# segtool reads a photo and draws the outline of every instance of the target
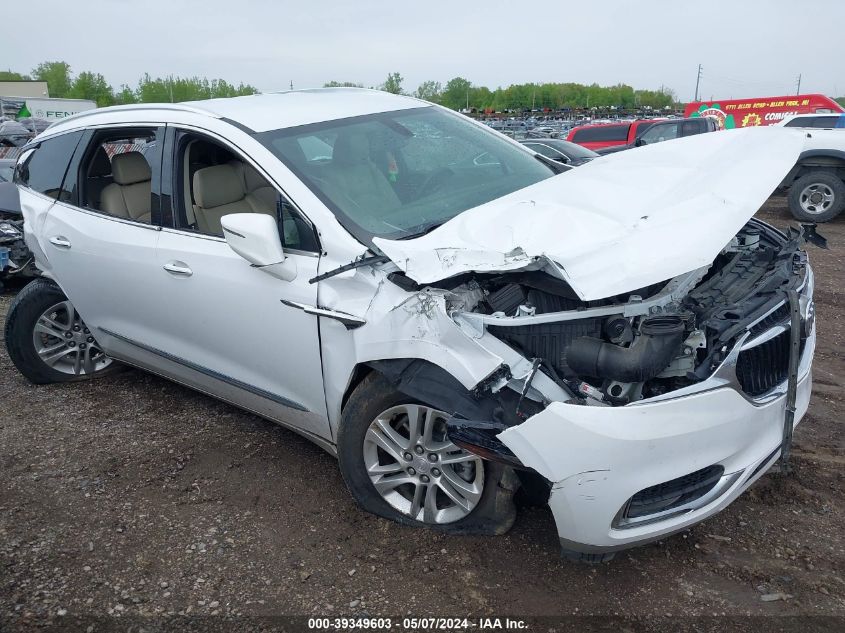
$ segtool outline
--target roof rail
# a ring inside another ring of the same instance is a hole
[[[209,110],[190,105],[178,103],[149,103],[147,104],[132,104],[112,106],[83,111],[61,119],[54,124],[58,126],[68,121],[74,122],[86,117],[116,111],[125,112],[129,111],[148,110],[154,110],[177,111],[190,112],[216,118],[221,116]]]

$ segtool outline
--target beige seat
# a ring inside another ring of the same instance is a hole
[[[299,229],[288,207],[283,204],[279,210],[279,203],[280,197],[278,193],[254,168],[239,161],[231,161],[234,167],[242,173],[247,200],[256,212],[269,214],[278,218],[281,211],[283,236],[285,246],[293,245],[297,248],[300,244]]]
[[[100,198],[101,209],[116,216],[143,222],[151,222],[151,171],[148,163],[141,153],[133,151],[115,155],[111,160],[112,182],[103,189]]]
[[[357,132],[349,132],[338,136],[334,146],[332,160],[329,166],[323,171],[324,189],[327,195],[339,206],[348,210],[352,207],[360,210],[365,217],[381,217],[396,209],[400,204],[398,197],[382,171],[372,162],[370,155],[369,140],[365,134]]]
[[[252,167],[239,160],[231,160],[228,164],[232,166],[239,175],[242,180],[245,193],[251,204],[256,211],[275,215],[278,195],[275,189]]]
[[[200,169],[194,174],[193,181],[194,198],[196,202],[194,209],[198,229],[202,232],[222,236],[221,218],[225,215],[235,213],[266,213],[275,216],[275,207],[262,195],[256,195],[245,190],[245,183],[243,175],[235,165],[229,163]]]

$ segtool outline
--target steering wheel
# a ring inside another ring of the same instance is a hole
[[[418,198],[423,198],[434,192],[444,184],[444,183],[455,175],[454,171],[444,167],[436,170],[429,175],[418,189]]]

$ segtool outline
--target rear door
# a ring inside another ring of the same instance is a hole
[[[155,274],[155,251],[160,229],[157,191],[160,177],[160,156],[154,141],[163,137],[163,128],[159,122],[89,129],[78,146],[67,172],[63,193],[46,215],[42,229],[43,245],[52,273],[107,353],[131,362],[138,360],[132,349],[118,349],[107,333],[117,332],[141,340],[151,332],[150,313],[154,311],[158,294]],[[122,177],[111,171],[116,157],[131,152],[137,161],[135,175]],[[120,200],[129,196],[131,212],[109,203],[105,199]],[[143,169],[144,160],[149,169]]]

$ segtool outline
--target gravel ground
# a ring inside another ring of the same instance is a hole
[[[795,434],[794,474],[785,477],[769,473],[722,514],[665,541],[626,552],[607,564],[589,567],[560,560],[552,516],[546,508],[523,507],[511,532],[503,537],[453,537],[403,527],[359,511],[346,491],[333,458],[295,434],[235,408],[140,371],[129,370],[103,380],[71,385],[33,386],[23,379],[0,350],[0,453],[3,475],[0,511],[0,629],[73,628],[92,631],[141,620],[149,626],[168,621],[172,628],[239,626],[263,616],[291,615],[482,616],[618,615],[668,618],[677,627],[677,616],[818,615],[845,616],[845,529],[843,481],[843,320],[841,316],[845,217],[820,228],[832,244],[829,252],[813,249],[819,334],[811,410]],[[783,198],[773,198],[759,216],[781,226],[790,220]],[[12,298],[8,292],[0,300],[0,318],[4,317]]]

